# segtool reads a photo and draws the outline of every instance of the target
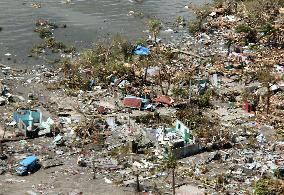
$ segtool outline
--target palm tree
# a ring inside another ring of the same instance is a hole
[[[5,125],[7,121],[5,120],[7,119],[2,119],[1,121],[3,125],[2,127],[3,129],[3,133],[2,138],[0,138],[1,139],[0,142],[0,157],[1,157],[5,156],[3,152],[4,152],[3,147],[3,140],[4,140],[7,128],[7,126]],[[1,130],[1,125],[0,128]]]
[[[62,70],[64,74],[65,79],[68,75],[69,79],[70,79],[70,74],[69,74],[72,67],[70,60],[66,59],[64,59],[59,63],[61,64],[59,64],[62,69]]]
[[[164,162],[164,166],[167,170],[171,170],[172,172],[172,188],[173,192],[172,190],[173,193],[171,194],[175,195],[175,172],[177,165],[177,161],[175,156],[172,151],[172,149],[170,149],[170,151],[168,155],[165,159]]]
[[[157,84],[160,88],[163,95],[167,95],[169,91],[172,84],[173,84],[173,80],[175,75],[178,71],[173,65],[173,60],[177,59],[178,55],[170,50],[164,50],[166,51],[159,50],[161,49],[157,47],[155,51],[152,55],[151,58],[151,63],[155,64],[158,66],[157,77],[155,77],[155,80]]]
[[[161,21],[157,19],[151,19],[148,24],[150,32],[151,32],[154,39],[155,44],[157,40],[157,37],[159,33],[162,28]]]
[[[235,41],[233,37],[231,36],[229,36],[226,41],[225,44],[227,47],[227,55],[228,57],[231,52],[231,47],[234,43]]]
[[[141,192],[140,186],[140,182],[139,177],[142,172],[143,172],[143,168],[142,167],[138,167],[133,164],[133,160],[135,159],[132,159],[136,157],[135,156],[131,156],[132,164],[132,172],[135,177],[136,181],[136,191],[137,193]]]
[[[96,179],[97,166],[95,160],[94,156],[92,159],[93,176],[93,179]]]
[[[270,102],[270,100],[272,93],[270,89],[271,84],[275,81],[275,77],[272,73],[272,66],[265,64],[258,70],[257,75],[257,76],[259,80],[266,89],[267,91],[266,97],[267,95],[266,102],[266,113],[269,114]]]

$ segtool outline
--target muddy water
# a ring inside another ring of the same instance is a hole
[[[145,24],[147,18],[155,16],[166,22],[172,22],[178,16],[185,16],[185,18],[191,18],[191,13],[183,7],[191,1],[187,0],[72,0],[70,4],[66,4],[60,0],[0,0],[0,25],[3,29],[0,33],[0,63],[8,64],[27,65],[41,63],[36,59],[27,57],[32,46],[41,41],[33,31],[35,27],[34,24],[38,18],[48,19],[60,24],[67,24],[67,29],[56,29],[55,34],[56,38],[68,44],[72,44],[79,48],[88,47],[95,41],[109,36],[118,33],[122,34],[132,39],[138,38],[146,34],[142,32],[146,29]],[[144,18],[128,16],[129,11],[140,12],[144,14]],[[37,9],[31,6],[31,2],[41,2],[41,8]],[[206,0],[193,0],[194,3],[202,3]],[[8,57],[6,54],[8,53],[12,55]]]

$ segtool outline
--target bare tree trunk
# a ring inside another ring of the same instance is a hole
[[[0,156],[3,155],[3,147],[2,140],[0,140]]]
[[[4,121],[3,132],[2,141],[5,137],[6,131],[7,129],[5,125],[5,123]]]
[[[93,173],[94,171],[93,175],[93,179],[96,179],[96,168],[94,164],[93,166]]]
[[[153,34],[154,42],[155,43],[157,43],[157,33],[154,32]]]
[[[266,114],[269,114],[270,105],[270,101],[271,93],[269,87],[267,87],[268,92],[267,97],[267,101]]]
[[[143,81],[145,85],[147,82],[147,73],[149,64],[148,61],[148,57],[146,57],[146,64],[144,76]]]
[[[192,93],[192,80],[190,78],[189,83],[189,103],[191,101]]]
[[[231,52],[231,43],[228,43],[227,50],[227,56],[229,56]]]
[[[3,122],[3,135],[0,141],[0,156],[3,156],[4,152],[3,145],[3,141],[5,137],[6,131],[7,129],[5,125],[5,119]]]
[[[173,195],[175,195],[175,170],[173,167],[172,172],[172,183]]]
[[[83,137],[81,149],[82,153],[84,153],[85,149],[85,143],[87,136],[87,130],[84,130],[84,136]]]
[[[140,175],[136,174],[136,191],[139,192],[140,192],[140,187],[139,180],[139,176]]]
[[[3,122],[4,126],[3,127],[3,135],[1,140],[0,141],[0,155],[3,155],[3,146],[2,139],[3,141],[5,137],[6,129],[5,122]]]
[[[162,95],[165,95],[164,88],[163,90],[163,85],[161,75],[160,68],[159,70],[159,79],[158,80],[160,88],[162,92]]]
[[[165,93],[165,95],[169,95],[168,94],[171,84],[171,78],[168,79],[167,87]]]

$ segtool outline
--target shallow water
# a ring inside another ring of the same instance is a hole
[[[0,62],[7,64],[21,64],[26,65],[39,63],[38,61],[27,57],[32,46],[41,41],[33,31],[35,27],[34,22],[40,18],[48,19],[59,24],[67,24],[67,29],[57,29],[54,36],[65,43],[74,45],[79,48],[90,47],[93,42],[99,39],[118,33],[122,34],[133,40],[146,34],[142,32],[146,29],[145,25],[147,18],[155,16],[165,22],[173,22],[177,16],[183,16],[190,19],[191,15],[188,9],[183,7],[191,1],[185,0],[72,0],[72,4],[66,4],[59,0],[40,0],[35,2],[40,2],[42,7],[37,9],[31,7],[31,3],[36,1],[14,0],[0,0],[0,25],[3,29],[0,33]],[[143,18],[131,16],[128,16],[129,11],[145,14]],[[202,3],[206,0],[193,0],[194,3]],[[10,59],[4,54],[11,53]]]

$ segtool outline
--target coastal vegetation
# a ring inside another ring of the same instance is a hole
[[[268,46],[276,48],[284,46],[283,39],[283,30],[280,25],[283,20],[283,14],[279,10],[284,6],[284,2],[280,0],[266,1],[268,0],[246,0],[242,1],[232,0],[215,0],[212,4],[208,4],[200,6],[191,6],[191,8],[195,14],[196,18],[190,21],[188,25],[188,29],[190,33],[196,34],[194,33],[209,31],[213,29],[218,29],[222,28],[225,29],[227,28],[225,24],[213,22],[212,18],[217,18],[223,15],[234,15],[234,16],[243,19],[238,21],[235,31],[237,34],[234,41],[241,44],[248,45],[249,43],[262,44],[264,43]],[[206,23],[206,28],[203,27]]]
[[[263,178],[265,179],[261,179],[256,182],[254,192],[253,194],[256,195],[276,194],[282,194],[284,193],[284,189],[283,182],[281,180],[277,180],[270,178]]]
[[[148,24],[150,32],[151,32],[154,39],[155,44],[157,41],[157,37],[159,33],[162,28],[162,25],[160,20],[156,19],[151,19]]]

